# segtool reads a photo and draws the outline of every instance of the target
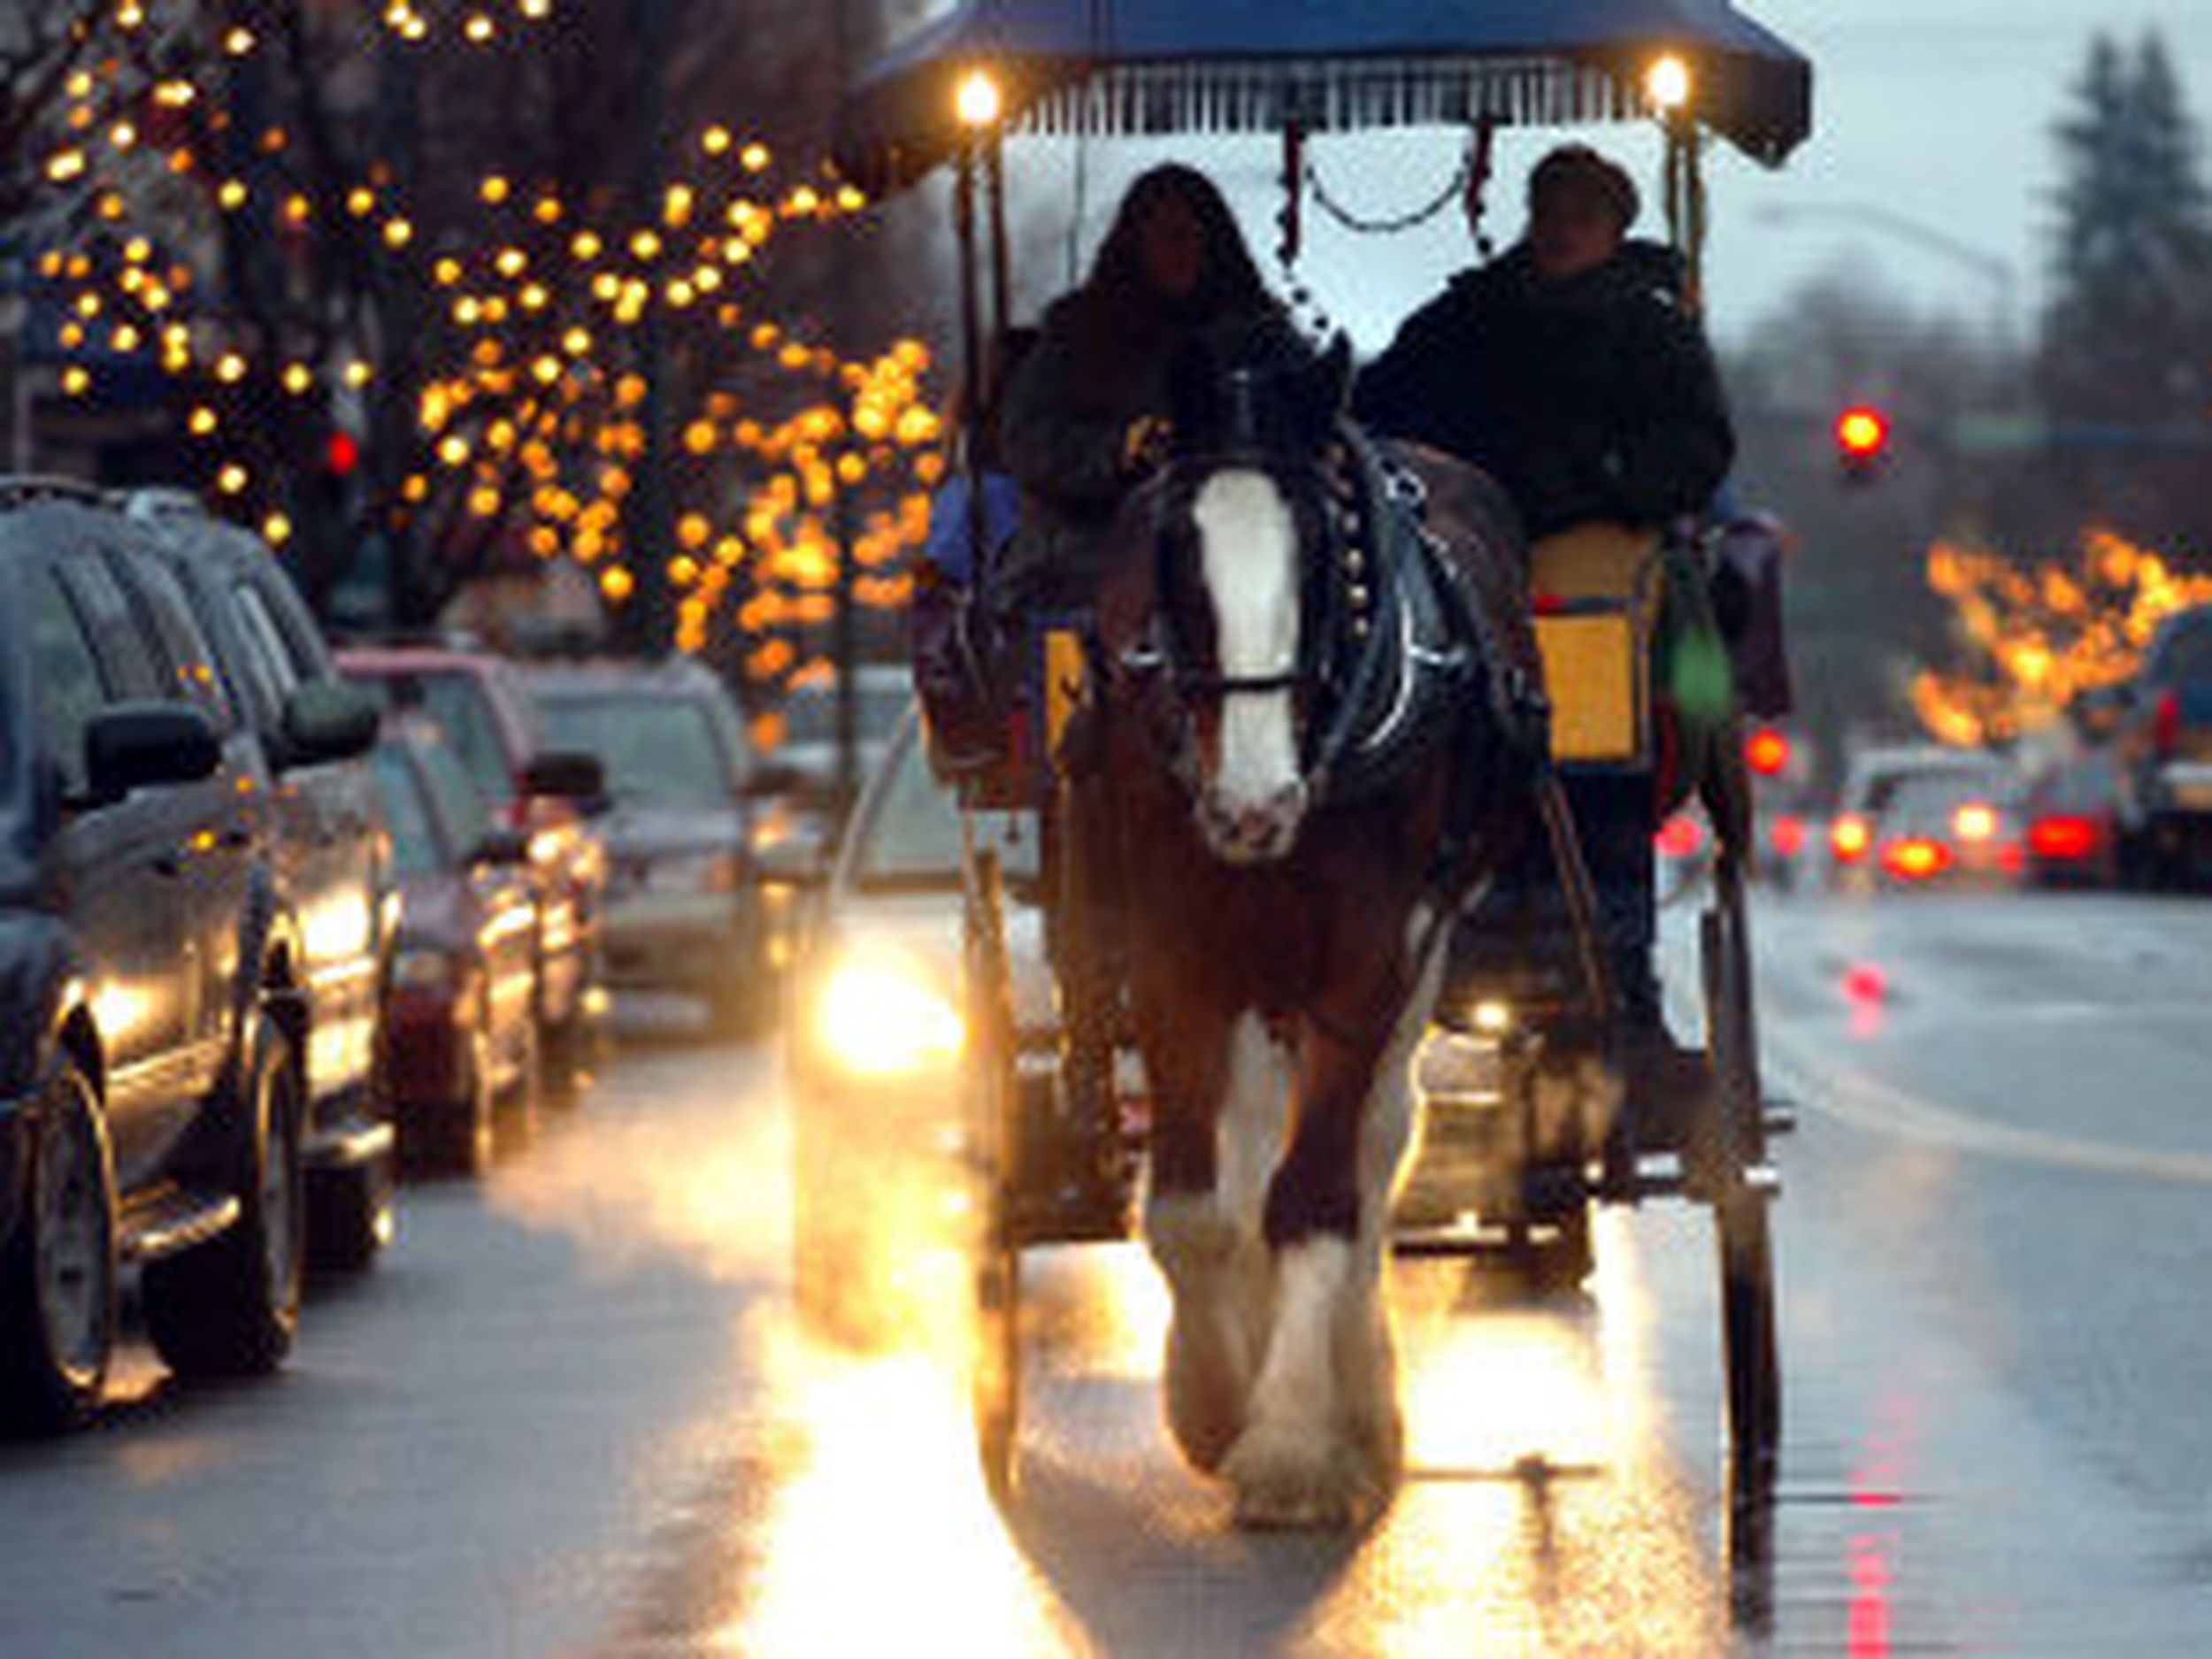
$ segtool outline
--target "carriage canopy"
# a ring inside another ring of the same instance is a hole
[[[987,68],[1001,87],[1008,127],[1030,132],[1128,135],[1478,123],[1566,125],[1631,119],[1649,111],[1643,78],[1654,61],[1671,54],[1691,69],[1694,117],[1758,161],[1778,165],[1810,131],[1811,74],[1807,58],[1724,0],[961,0],[864,72],[840,111],[837,157],[847,175],[878,194],[904,188],[947,157],[962,140],[954,96],[962,76]]]

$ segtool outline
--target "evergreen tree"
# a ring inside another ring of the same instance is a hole
[[[2212,444],[2212,202],[2200,169],[2200,137],[2164,42],[2152,33],[2130,53],[2108,36],[2098,36],[2073,94],[2073,110],[2056,129],[2062,165],[2052,298],[2045,326],[2041,380],[2049,414],[2076,434],[2079,449],[2060,471],[2088,516],[2111,518],[2133,534],[2182,545],[2200,558],[2212,557],[2212,496],[2204,455],[2157,447],[2195,431]],[[2082,438],[2099,430],[2112,443],[2107,450]],[[2114,429],[2158,436],[2118,442]]]

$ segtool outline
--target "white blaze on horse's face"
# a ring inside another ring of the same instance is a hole
[[[1274,480],[1256,469],[1227,469],[1214,474],[1200,488],[1193,505],[1203,578],[1214,610],[1219,672],[1228,680],[1282,679],[1283,684],[1265,689],[1229,689],[1221,699],[1217,729],[1205,747],[1206,772],[1196,806],[1200,829],[1217,856],[1243,864],[1280,857],[1291,850],[1305,810],[1307,790],[1300,774],[1295,710],[1287,679],[1298,663],[1300,614],[1299,549],[1295,518]]]

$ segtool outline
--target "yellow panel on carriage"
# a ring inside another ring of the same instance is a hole
[[[1531,588],[1539,604],[1534,626],[1552,709],[1552,748],[1555,759],[1563,764],[1633,765],[1649,762],[1647,689],[1651,586],[1656,578],[1657,535],[1612,524],[1593,524],[1540,541],[1530,549]]]
[[[1633,619],[1626,611],[1604,614],[1546,616],[1536,618],[1535,630],[1552,708],[1551,735],[1553,756],[1557,761],[1624,764],[1641,761],[1645,749],[1639,652]]]

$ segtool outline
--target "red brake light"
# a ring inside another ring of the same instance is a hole
[[[2028,840],[2030,849],[2039,858],[2056,861],[2071,861],[2088,857],[2097,850],[2102,836],[2095,820],[2081,816],[2059,815],[2038,818],[2030,826]]]
[[[1869,851],[1872,841],[1871,827],[1865,818],[1855,814],[1847,814],[1837,818],[1831,826],[1830,838],[1832,850],[1838,862],[1855,863]]]
[[[2154,712],[2153,737],[2155,748],[2162,757],[2170,756],[2177,746],[2180,728],[2180,705],[2177,690],[2169,688],[2159,699]]]
[[[1786,857],[1794,857],[1801,852],[1807,839],[1807,829],[1803,819],[1793,815],[1783,815],[1772,819],[1769,828],[1770,844],[1776,853]]]
[[[1778,776],[1787,767],[1791,757],[1791,745],[1786,734],[1771,727],[1762,727],[1749,733],[1745,741],[1746,763],[1755,775]]]

